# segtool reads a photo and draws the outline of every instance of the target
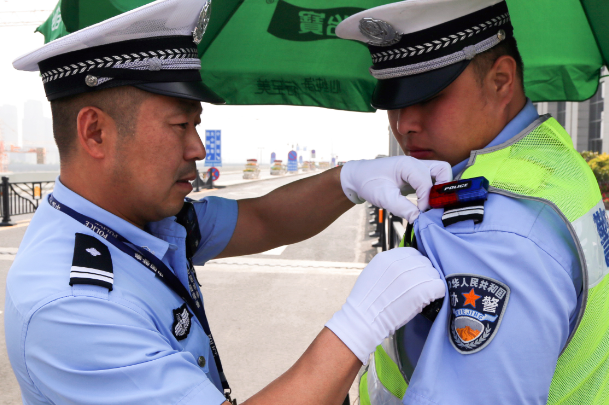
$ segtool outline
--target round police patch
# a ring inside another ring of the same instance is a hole
[[[472,354],[481,350],[489,344],[496,334],[506,309],[510,293],[510,289],[506,284],[490,278],[473,274],[453,274],[446,277],[449,291],[448,297],[450,302],[449,339],[458,352],[464,354]]]

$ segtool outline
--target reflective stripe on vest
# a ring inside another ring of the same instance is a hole
[[[609,271],[609,226],[597,181],[587,164],[573,147],[571,138],[556,120],[547,115],[538,119],[520,134],[502,145],[473,152],[461,178],[486,177],[490,183],[489,191],[514,198],[535,200],[547,204],[559,214],[569,229],[578,250],[580,264],[583,274],[582,303],[577,323],[558,360],[549,393],[548,404],[560,404],[569,405],[590,404],[594,405],[609,404],[609,315],[609,277],[605,277]],[[375,362],[378,376],[385,390],[391,385],[390,380],[398,377],[403,378],[399,369],[395,370],[384,362]],[[372,405],[376,405],[369,377],[368,390]],[[379,372],[379,367],[388,367]]]

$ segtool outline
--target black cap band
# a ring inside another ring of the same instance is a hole
[[[184,83],[173,93],[178,98],[183,92],[185,98],[192,98],[208,102],[223,103],[222,99],[206,87],[206,92],[201,92],[200,62],[198,58],[198,51],[190,36],[167,36],[124,41],[75,51],[53,57],[40,62],[39,66],[46,94],[49,101],[82,93],[126,85],[142,85],[158,83]],[[193,88],[194,93],[187,91],[189,87]],[[154,92],[151,86],[148,90]]]

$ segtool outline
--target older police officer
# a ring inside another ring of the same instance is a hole
[[[204,159],[205,151],[195,128],[200,122],[201,101],[219,103],[223,100],[202,84],[196,46],[209,18],[209,3],[193,0],[160,0],[54,41],[14,61],[15,68],[40,71],[53,113],[54,133],[61,155],[61,172],[52,195],[39,208],[28,229],[7,280],[5,327],[9,356],[26,404],[191,404],[220,404],[230,400],[230,387],[208,324],[193,265],[218,257],[250,254],[314,236],[355,203],[369,200],[413,220],[419,213],[399,192],[409,184],[417,189],[423,207],[434,175],[441,181],[451,180],[449,166],[442,162],[423,163],[408,157],[356,162],[280,188],[264,197],[239,201],[211,197],[198,201],[184,201],[194,178],[196,160]],[[362,362],[366,362],[374,347],[433,300],[444,296],[445,285],[426,257],[410,247],[377,256],[362,273],[343,308],[335,314],[294,367],[246,403],[311,404],[341,404]]]
[[[539,116],[523,89],[523,67],[506,3],[501,0],[407,0],[367,10],[345,20],[336,29],[337,36],[367,43],[372,59],[371,73],[378,80],[371,105],[387,110],[392,131],[404,151],[417,158],[443,160],[451,164],[454,176],[463,181],[440,188],[445,198],[457,187],[468,189],[487,180],[490,185],[488,199],[434,209],[420,215],[414,225],[414,237],[405,235],[442,272],[447,282],[447,296],[436,318],[418,316],[378,349],[360,386],[361,404],[604,404],[608,403],[609,309],[609,228],[597,183],[586,163],[573,148],[571,138],[551,116]]]

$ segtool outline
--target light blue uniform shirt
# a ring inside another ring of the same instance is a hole
[[[183,305],[183,301],[144,266],[106,241],[112,258],[114,274],[113,291],[94,285],[69,285],[76,232],[104,239],[66,214],[52,208],[46,198],[37,211],[27,230],[7,279],[5,325],[7,348],[11,364],[19,382],[24,404],[189,404],[218,405],[225,401],[208,339],[197,319],[193,316],[190,331],[185,339],[178,341],[171,332],[174,319],[173,310]],[[102,209],[66,188],[57,179],[53,195],[61,203],[112,228],[131,242],[148,250],[165,263],[178,277],[188,288],[185,246],[186,230],[172,217],[150,224],[146,232]],[[227,245],[234,231],[238,214],[236,201],[209,197],[195,203],[202,239],[193,261],[198,265],[218,255]],[[197,365],[200,355],[206,359],[204,367]]]
[[[493,340],[480,351],[472,354],[461,354],[452,346],[449,336],[449,299],[448,291],[441,310],[433,324],[419,315],[406,326],[402,345],[412,363],[416,366],[403,401],[407,405],[425,405],[518,404],[537,405],[546,404],[550,385],[558,358],[565,345],[576,320],[582,280],[576,248],[565,224],[549,206],[539,202],[515,199],[491,193],[485,204],[484,220],[478,224],[468,220],[444,227],[441,220],[443,209],[434,209],[420,215],[414,227],[419,249],[445,277],[458,273],[465,273],[486,276],[506,284],[512,290],[504,315]],[[496,146],[509,140],[522,131],[539,116],[529,100],[525,107],[504,129],[489,146]],[[467,160],[453,167],[454,176],[465,170]]]

